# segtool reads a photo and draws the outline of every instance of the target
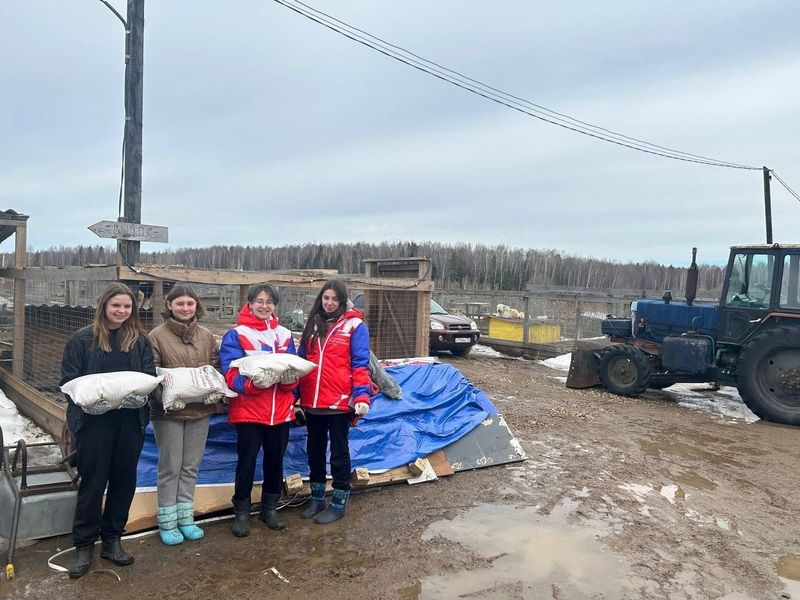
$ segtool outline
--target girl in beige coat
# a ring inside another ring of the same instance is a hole
[[[157,517],[162,542],[168,545],[178,545],[186,539],[195,540],[202,538],[204,533],[194,522],[193,500],[200,463],[203,455],[208,432],[210,415],[225,412],[225,405],[221,402],[212,405],[192,403],[180,410],[165,412],[158,393],[151,401],[151,418],[159,453],[157,484]],[[198,296],[191,287],[178,284],[166,296],[166,306],[162,314],[166,322],[153,329],[149,334],[156,366],[166,368],[213,366],[219,369],[219,349],[212,333],[197,322],[205,312]]]

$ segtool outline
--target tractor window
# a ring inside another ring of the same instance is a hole
[[[798,288],[798,282],[800,279],[800,254],[790,254],[785,257],[783,268],[780,302],[781,307],[800,309],[800,291]]]
[[[732,271],[726,299],[726,305],[734,307],[765,308],[770,304],[772,292],[771,288],[774,265],[774,256],[757,254],[737,254],[734,258]]]

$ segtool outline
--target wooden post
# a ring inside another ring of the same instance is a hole
[[[581,335],[582,308],[582,301],[577,299],[576,304],[576,330],[575,337],[576,341],[580,339]]]
[[[432,291],[417,292],[417,317],[415,355],[421,357],[428,356],[429,352],[430,338],[430,308],[432,296]],[[422,280],[429,281],[432,279],[431,268],[431,263],[429,258],[420,258],[418,264],[418,277]]]
[[[160,314],[165,307],[163,281],[153,281],[153,292],[150,301],[150,305],[153,312],[153,324],[161,322],[155,317]]]
[[[529,341],[529,322],[530,302],[530,298],[526,293],[524,296],[524,305],[523,328],[523,344],[527,344]]]
[[[123,216],[120,220],[131,223],[141,223],[142,150],[143,78],[144,36],[144,0],[128,0],[127,5],[126,58],[124,98],[126,107],[124,137],[124,159]],[[140,259],[140,241],[118,240],[118,251],[122,265],[135,265]]]
[[[24,371],[25,310],[26,280],[18,276],[14,281],[14,315],[13,338],[13,351],[12,374],[16,377],[22,379]],[[15,268],[22,270],[26,267],[26,241],[27,223],[16,224],[15,237]]]

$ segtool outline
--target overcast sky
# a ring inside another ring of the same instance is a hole
[[[477,243],[555,249],[580,256],[686,264],[695,245],[701,262],[725,261],[729,245],[765,241],[762,173],[672,161],[601,142],[539,121],[431,77],[343,37],[270,0],[146,0],[142,222],[169,227],[170,247],[222,244],[276,245],[311,242],[408,240]],[[727,161],[771,168],[800,193],[800,2],[772,1],[575,2],[438,0],[308,0],[309,4],[355,26],[473,78],[562,113],[656,144]],[[0,4],[0,206],[30,215],[27,239],[32,247],[106,243],[87,229],[94,221],[117,219],[123,119],[123,26],[99,0],[3,0]],[[774,241],[800,243],[800,204],[773,180]],[[109,0],[124,14],[125,0]],[[143,244],[143,251],[164,248],[158,244]],[[13,250],[11,239],[0,250]]]

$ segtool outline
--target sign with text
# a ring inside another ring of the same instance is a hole
[[[163,226],[113,221],[100,221],[87,228],[100,237],[121,240],[139,241],[165,243],[168,243],[168,228]]]

